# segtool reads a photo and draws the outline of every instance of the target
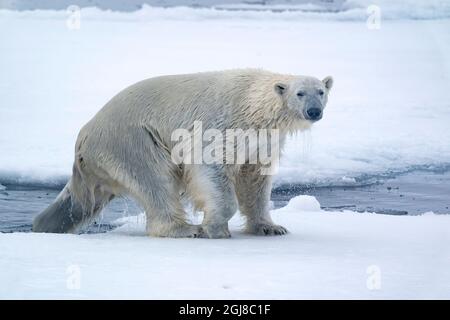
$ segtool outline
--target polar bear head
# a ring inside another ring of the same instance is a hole
[[[329,76],[325,78],[321,81],[317,78],[305,76],[299,76],[291,81],[284,83],[276,83],[274,87],[277,94],[281,96],[283,104],[293,116],[297,117],[301,120],[306,120],[312,123],[321,119],[323,115],[323,111],[327,102],[329,92],[333,84],[333,78]]]

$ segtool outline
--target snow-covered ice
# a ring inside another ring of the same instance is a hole
[[[335,13],[225,11],[212,9],[172,8],[167,9],[147,7],[132,13],[104,11],[94,8],[81,9],[81,29],[69,30],[66,25],[67,15],[65,11],[38,10],[21,12],[0,10],[0,151],[0,182],[60,182],[70,176],[74,142],[79,129],[116,93],[127,86],[142,79],[158,75],[244,67],[260,67],[275,71],[324,77],[333,74],[335,83],[324,118],[311,131],[294,137],[287,145],[276,183],[342,184],[362,175],[404,170],[419,166],[448,166],[450,162],[450,90],[450,10],[444,1],[415,1],[416,5],[379,1],[383,13],[380,30],[367,29],[365,1],[349,1],[355,8]],[[433,11],[443,15],[434,20]]]
[[[136,81],[158,75],[244,67],[259,67],[280,72],[335,77],[335,83],[324,118],[312,130],[289,139],[276,183],[357,184],[363,176],[412,168],[449,168],[450,161],[450,4],[445,1],[344,1],[344,9],[337,12],[271,11],[231,11],[207,8],[154,8],[146,6],[135,12],[102,11],[95,8],[82,8],[80,30],[67,29],[67,12],[50,10],[20,11],[0,10],[0,183],[25,182],[59,183],[70,176],[74,143],[79,129],[117,92]],[[268,238],[242,234],[238,215],[232,221],[232,239],[222,240],[149,238],[145,235],[143,215],[120,219],[118,229],[102,234],[65,235],[21,233],[0,234],[0,298],[275,298],[450,298],[450,253],[449,244],[450,215],[391,216],[349,212],[324,212],[313,197],[299,197],[291,200],[287,207],[273,211],[274,219],[292,232],[287,236]],[[381,30],[369,30],[366,25],[366,7],[373,2],[382,8]]]
[[[262,237],[247,235],[241,231],[242,220],[237,216],[231,222],[232,238],[216,240],[204,239],[174,239],[152,238],[145,236],[145,219],[143,215],[122,220],[123,225],[114,231],[102,234],[67,235],[22,233],[0,234],[0,298],[84,298],[227,299],[361,298],[366,299],[391,298],[450,298],[450,247],[450,216],[429,214],[403,217],[347,212],[305,211],[316,206],[315,198],[299,197],[291,200],[287,207],[273,211],[274,220],[290,229],[290,234],[278,237]]]

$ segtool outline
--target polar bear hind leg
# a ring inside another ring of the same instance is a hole
[[[144,128],[136,128],[134,132],[130,132],[129,140],[134,143],[123,145],[121,151],[116,153],[128,159],[118,159],[118,163],[127,163],[127,166],[120,166],[116,169],[121,173],[115,176],[121,185],[125,186],[125,192],[137,201],[145,211],[147,222],[146,230],[150,236],[161,237],[199,237],[201,227],[187,223],[186,214],[181,203],[180,190],[180,181],[181,177],[180,168],[173,163],[169,153],[162,145],[158,143],[158,139],[154,137],[152,132]]]

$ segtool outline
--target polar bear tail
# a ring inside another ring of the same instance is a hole
[[[83,221],[83,208],[74,198],[70,189],[71,180],[64,188],[53,203],[36,217],[33,222],[33,226],[32,228],[33,232],[60,233],[68,233],[75,232],[76,227]]]
[[[111,193],[102,192],[96,188],[91,187],[92,183],[87,183],[77,166],[75,164],[72,177],[53,203],[36,217],[33,222],[32,232],[57,233],[76,233],[82,226],[86,225],[94,219],[96,215],[114,197]]]

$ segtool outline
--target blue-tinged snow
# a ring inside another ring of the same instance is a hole
[[[450,216],[429,214],[403,217],[350,212],[337,213],[321,211],[315,198],[303,196],[291,200],[287,207],[272,211],[274,220],[288,228],[291,233],[281,237],[262,237],[247,235],[241,232],[242,221],[237,215],[231,222],[232,238],[219,240],[150,238],[145,235],[145,215],[130,217],[116,222],[122,226],[114,231],[102,234],[69,235],[24,233],[0,234],[0,299],[43,299],[47,298],[68,299],[120,298],[151,299],[296,299],[304,298],[415,299],[450,299],[450,250],[448,244],[450,240]]]
[[[8,9],[24,11],[31,10],[63,10],[72,5],[76,5],[82,8],[96,7],[105,10],[115,11],[114,15],[117,17],[119,12],[131,12],[138,11],[135,15],[121,16],[126,19],[144,18],[161,17],[161,16],[186,19],[234,17],[247,18],[276,18],[283,19],[308,18],[350,20],[366,19],[367,7],[377,5],[382,11],[384,19],[437,19],[450,17],[450,3],[445,0],[318,0],[273,0],[255,1],[233,0],[129,0],[61,0],[56,2],[51,0],[4,0],[0,5],[0,9]],[[276,14],[283,11],[283,15]],[[191,8],[196,8],[193,13]]]
[[[444,1],[395,2],[379,2],[382,9],[381,30],[371,30],[366,27],[365,1],[347,1],[348,10],[331,13],[251,11],[235,11],[211,9],[145,7],[137,12],[115,12],[89,8],[81,10],[81,29],[72,31],[66,27],[66,11],[0,11],[0,182],[27,182],[61,183],[70,175],[75,141],[79,130],[112,96],[125,87],[142,79],[159,75],[248,67],[259,67],[279,72],[312,75],[320,78],[331,75],[336,79],[324,117],[310,132],[302,133],[291,139],[286,147],[276,183],[353,184],[373,175],[408,170],[412,168],[447,169],[450,163],[450,37],[450,19],[418,20],[398,15],[399,19],[384,19],[385,15],[395,9],[404,14],[412,10],[424,15],[420,18],[432,18],[431,13],[444,14],[449,4]],[[329,18],[348,15],[350,10],[359,10],[359,18],[351,21]]]

